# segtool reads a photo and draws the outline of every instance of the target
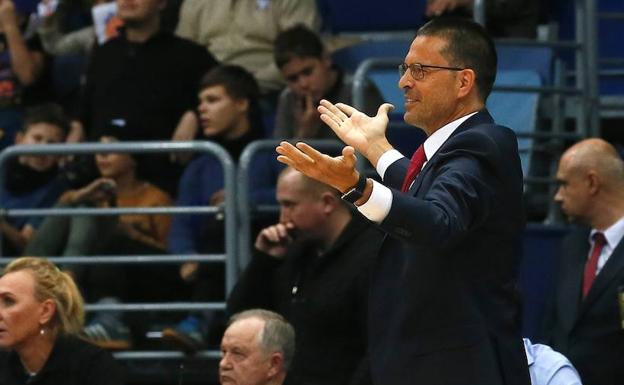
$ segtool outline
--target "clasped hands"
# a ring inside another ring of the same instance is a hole
[[[341,156],[332,157],[318,151],[306,143],[298,142],[295,146],[283,140],[276,149],[278,155],[277,160],[298,170],[308,176],[344,192],[355,185],[360,174],[356,169],[356,150],[362,154],[375,166],[382,154],[392,148],[385,135],[389,120],[388,114],[394,107],[387,103],[381,105],[375,117],[370,117],[350,106],[342,103],[333,104],[326,100],[321,100],[318,110],[321,120],[328,125],[347,146],[343,148]]]

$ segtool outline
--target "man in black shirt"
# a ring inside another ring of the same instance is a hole
[[[86,138],[91,140],[98,137],[102,130],[112,124],[138,131],[134,136],[154,140],[193,140],[197,131],[197,121],[193,112],[196,102],[197,85],[201,76],[216,64],[216,60],[202,46],[176,36],[160,28],[160,12],[167,3],[163,0],[117,0],[119,17],[123,20],[125,27],[121,29],[120,36],[95,49],[90,60],[83,100],[82,117]],[[152,179],[147,169],[147,179]]]
[[[359,214],[354,213],[340,198],[336,190],[312,179],[289,167],[279,175],[276,196],[280,206],[280,222],[262,230],[255,241],[255,255],[240,278],[228,299],[227,309],[230,314],[251,308],[265,308],[283,315],[295,328],[297,335],[297,347],[292,366],[286,379],[286,384],[354,384],[362,385],[371,383],[368,364],[366,328],[369,275],[382,239],[381,233]]]

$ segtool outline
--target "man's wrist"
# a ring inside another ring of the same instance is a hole
[[[388,151],[393,149],[393,147],[384,137],[384,140],[379,141],[369,144],[367,152],[363,154],[376,169],[377,164],[382,155]]]
[[[350,203],[354,204],[361,199],[364,194],[367,184],[367,179],[363,173],[360,173],[357,181],[355,185],[345,191],[342,196],[342,199]]]

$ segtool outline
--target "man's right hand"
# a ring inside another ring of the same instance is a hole
[[[291,234],[294,229],[295,231],[295,226],[291,221],[284,224],[280,223],[268,227],[262,230],[258,235],[255,242],[255,248],[275,258],[281,259],[285,256],[288,246],[292,243],[293,239]]]
[[[385,103],[380,106],[375,117],[370,117],[354,108],[348,105],[341,103],[333,104],[326,100],[321,100],[318,110],[321,114],[321,118],[337,135],[346,144],[353,147],[367,158],[373,166],[376,166],[378,159],[385,152],[393,148],[386,138],[385,134],[389,122],[388,113],[395,107],[390,104]]]

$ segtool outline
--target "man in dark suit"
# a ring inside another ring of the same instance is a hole
[[[341,156],[333,158],[320,153],[304,143],[293,145],[283,141],[278,148],[279,160],[342,191],[343,199],[355,203],[360,211],[387,233],[373,279],[369,308],[369,349],[374,383],[381,385],[415,383],[431,385],[501,384],[528,385],[530,380],[518,322],[520,309],[516,294],[514,268],[517,261],[517,248],[524,223],[522,203],[522,177],[515,136],[511,130],[495,124],[484,106],[494,81],[497,61],[494,45],[481,26],[469,20],[442,18],[429,22],[419,30],[400,69],[399,85],[405,92],[406,122],[423,129],[429,137],[409,161],[391,147],[385,136],[391,104],[383,104],[375,117],[369,117],[347,105],[321,101],[321,117],[347,145]],[[356,169],[355,149],[363,154],[383,177],[383,184],[364,177]]]
[[[547,342],[555,349],[567,356],[577,369],[584,385],[624,385],[624,320],[620,312],[624,304],[618,304],[618,298],[624,288],[624,246],[622,240],[624,234],[624,163],[613,146],[603,140],[594,138],[579,142],[566,151],[561,158],[556,176],[560,185],[555,198],[570,219],[580,222],[585,227],[575,229],[563,242],[561,255],[552,305],[547,313],[546,326]]]

